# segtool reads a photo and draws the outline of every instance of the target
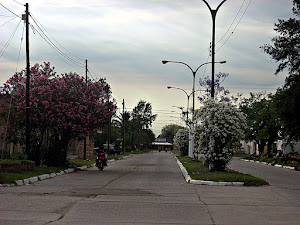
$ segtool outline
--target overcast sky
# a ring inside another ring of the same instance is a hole
[[[172,123],[182,124],[179,111],[175,106],[187,107],[187,98],[183,91],[172,89],[168,90],[166,86],[172,86],[184,89],[190,94],[192,87],[192,73],[186,66],[179,64],[162,64],[161,60],[171,60],[185,62],[195,69],[203,63],[211,61],[209,54],[209,49],[212,36],[212,21],[210,11],[202,0],[94,0],[84,1],[76,0],[28,0],[31,15],[56,46],[73,60],[82,65],[87,58],[91,79],[105,77],[110,85],[119,108],[122,109],[122,99],[125,99],[126,109],[130,111],[135,107],[140,99],[150,102],[153,108],[153,113],[158,114],[157,118],[152,127],[157,136],[164,125]],[[230,73],[223,85],[232,93],[242,93],[245,97],[251,92],[275,92],[277,88],[282,86],[287,73],[283,72],[276,76],[274,74],[277,64],[266,54],[261,51],[260,46],[271,43],[271,38],[275,36],[274,25],[279,19],[286,19],[293,17],[292,10],[292,0],[227,0],[219,9],[216,19],[216,61],[227,60],[226,64],[215,64],[215,72]],[[25,35],[20,49],[21,40],[24,24],[21,20],[2,6],[21,16],[25,9],[23,0],[1,0],[0,11],[0,83],[3,83],[16,72],[25,68]],[[36,63],[51,62],[58,73],[73,72],[85,76],[85,68],[77,65],[66,59],[62,60],[36,30],[39,29],[31,17],[30,22],[32,26],[30,34],[30,56],[31,66]],[[196,89],[200,88],[198,83],[200,77],[211,76],[211,64],[200,68],[196,76]],[[207,0],[212,9],[216,8],[222,0]],[[5,51],[2,51],[15,29],[16,31]],[[196,108],[201,105],[196,100]]]

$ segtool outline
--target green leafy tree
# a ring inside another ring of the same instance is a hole
[[[300,78],[298,75],[293,82],[294,84],[288,88],[286,87],[277,90],[277,91],[273,98],[277,114],[282,124],[284,136],[288,142],[292,141],[292,140],[296,141],[300,140],[300,104]]]
[[[272,148],[275,141],[279,138],[279,134],[281,129],[281,125],[279,120],[277,114],[272,95],[267,95],[264,93],[250,93],[251,97],[246,101],[241,108],[246,115],[247,120],[246,139],[249,140],[254,140],[258,142],[258,149],[261,154],[264,148],[266,144],[268,148],[268,154],[272,153]]]
[[[275,74],[277,74],[284,69],[287,68],[289,72],[290,76],[298,76],[299,74],[300,60],[300,56],[299,52],[300,48],[300,25],[299,21],[300,11],[300,0],[293,0],[293,4],[294,6],[292,10],[296,18],[291,18],[287,20],[283,20],[279,19],[275,26],[274,30],[280,34],[271,39],[274,45],[265,44],[261,47],[265,53],[269,54],[272,59],[276,60],[279,64],[276,70]]]
[[[132,145],[136,145],[136,146],[139,150],[142,143],[143,145],[142,141],[141,143],[143,131],[149,129],[152,125],[153,121],[155,121],[157,114],[153,115],[152,112],[152,107],[151,103],[149,103],[143,100],[140,100],[137,105],[133,110],[131,114],[132,120]]]
[[[125,111],[123,115],[123,113],[120,113],[120,115],[115,117],[113,120],[113,123],[115,127],[119,130],[120,136],[121,137],[123,138],[124,134],[123,135],[124,130],[123,127],[125,124],[125,151],[127,149],[128,151],[128,147],[126,147],[127,146],[131,146],[131,142],[132,122],[131,112],[127,111]]]
[[[150,149],[151,149],[152,145],[152,143],[155,139],[155,135],[151,129],[143,129],[141,135],[141,149],[145,150]]]
[[[159,137],[162,138],[166,138],[167,142],[172,143],[173,143],[174,137],[177,132],[179,129],[183,129],[184,127],[174,124],[168,124],[170,125],[166,125],[162,128],[161,133]]]
[[[300,83],[299,79],[300,65],[300,25],[299,21],[300,11],[300,0],[293,0],[293,11],[295,18],[291,18],[287,20],[281,20],[279,19],[275,26],[274,30],[279,34],[271,39],[274,45],[269,45],[267,44],[261,47],[265,53],[269,54],[279,64],[276,70],[275,74],[277,74],[283,70],[288,68],[289,75],[286,79],[284,87],[277,90],[277,92],[274,97],[275,106],[278,116],[281,120],[285,137],[289,141],[293,140],[298,141],[300,138],[300,125],[299,108],[300,94],[299,87]]]

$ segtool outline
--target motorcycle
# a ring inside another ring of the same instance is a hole
[[[107,167],[107,154],[106,156],[105,152],[101,151],[99,151],[96,158],[96,165],[101,172],[103,170],[106,165]]]

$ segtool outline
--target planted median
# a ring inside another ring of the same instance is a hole
[[[198,180],[210,181],[221,182],[243,182],[245,186],[255,186],[268,185],[268,183],[264,180],[260,178],[255,177],[248,174],[244,174],[237,171],[226,168],[224,171],[212,171],[206,166],[204,164],[202,160],[195,160],[189,157],[185,156],[177,156],[178,160],[181,162],[188,172],[191,178],[191,179]]]

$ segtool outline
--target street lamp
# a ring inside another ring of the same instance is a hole
[[[192,157],[194,150],[194,126],[193,122],[195,107],[195,78],[196,74],[199,69],[200,68],[204,65],[212,63],[213,62],[207,62],[200,65],[195,69],[197,70],[193,70],[187,63],[179,61],[176,61],[162,60],[162,63],[165,64],[170,62],[171,63],[177,63],[182,64],[186,66],[192,71],[193,77],[193,87],[192,91],[193,97],[193,104],[192,113],[193,117],[192,118],[192,122],[190,128],[190,130],[193,132],[191,133],[190,131],[191,140],[191,147],[189,150],[189,156]],[[225,61],[220,61],[219,62],[215,62],[213,63],[218,63],[222,64],[227,62]]]
[[[214,88],[215,90],[214,83],[215,83],[214,80],[215,61],[215,25],[216,15],[218,10],[221,6],[226,0],[223,0],[214,11],[207,2],[208,1],[204,0],[203,1],[207,6],[209,9],[211,13],[212,19],[212,52],[212,85],[211,94],[211,98],[214,99]]]
[[[195,69],[197,70],[194,70],[186,63],[179,61],[175,61],[163,60],[162,63],[165,64],[170,62],[173,63],[177,63],[182,64],[186,66],[192,71],[193,77],[193,87],[192,91],[193,95],[193,107],[192,111],[194,115],[195,103],[195,95],[194,97],[195,89],[195,78],[196,74],[199,69],[200,68],[204,65],[209,64],[214,62],[207,62],[200,65]],[[218,61],[220,62],[216,62],[214,63],[218,63],[223,64],[227,62],[225,61]]]
[[[187,122],[188,125],[188,117],[189,103],[189,99],[192,93],[190,94],[188,94],[185,90],[181,88],[168,86],[167,88],[170,89],[178,89],[182,91],[186,94],[188,100],[187,101],[187,117],[186,115],[187,118],[186,120]]]

